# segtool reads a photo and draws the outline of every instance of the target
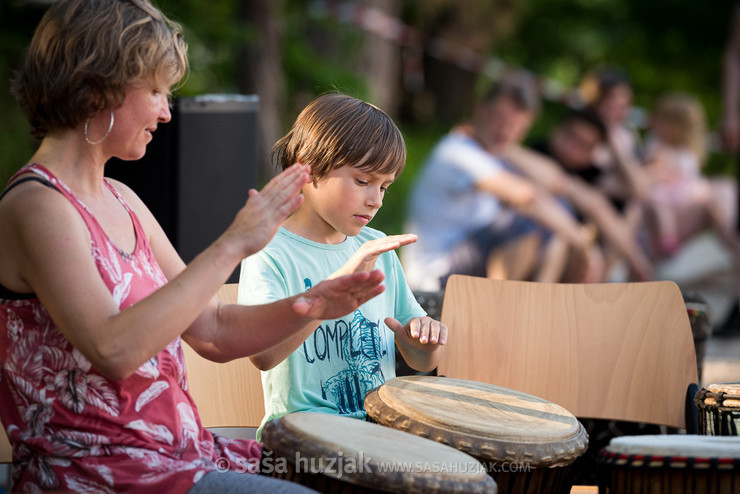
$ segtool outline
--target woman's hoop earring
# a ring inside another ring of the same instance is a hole
[[[88,133],[88,128],[90,117],[86,119],[84,127],[84,137],[88,144],[95,145],[102,143],[109,135],[111,131],[114,124],[114,115],[111,109],[110,111],[110,121],[109,126],[104,136],[100,140],[94,141],[90,140]]]

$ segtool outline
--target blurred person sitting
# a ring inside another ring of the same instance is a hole
[[[720,177],[709,180],[702,175],[701,169],[706,157],[706,122],[704,109],[700,101],[689,94],[677,93],[668,93],[659,98],[651,118],[649,139],[646,148],[648,163],[646,169],[651,179],[646,205],[648,232],[656,258],[675,256],[683,243],[707,227],[711,227],[726,247],[733,251],[736,245],[735,218],[736,188],[734,182]]]
[[[593,281],[601,278],[600,255],[591,245],[591,231],[576,221],[566,207],[533,181],[507,168],[494,154],[500,141],[519,141],[529,129],[539,106],[539,99],[533,98],[517,84],[502,81],[494,85],[476,106],[470,123],[456,127],[435,146],[414,183],[410,199],[406,229],[418,234],[418,242],[404,247],[402,257],[409,284],[413,289],[432,291],[444,288],[447,278],[452,274],[558,281],[563,273],[559,266],[540,266],[541,248],[549,231],[555,232],[574,252],[578,272],[571,276],[578,281]],[[560,264],[563,256],[545,257],[544,261]]]
[[[593,163],[593,155],[596,148],[607,139],[607,129],[597,114],[589,110],[572,110],[566,114],[545,139],[534,143],[531,150],[513,145],[502,150],[501,154],[521,169],[534,180],[543,180],[543,184],[555,194],[565,197],[573,207],[579,219],[596,225],[600,239],[609,255],[608,266],[623,258],[627,261],[636,279],[647,280],[652,278],[652,263],[638,242],[636,233],[608,198],[598,187],[603,171]]]
[[[594,165],[602,171],[596,185],[608,196],[617,209],[627,215],[633,227],[637,228],[641,220],[639,203],[646,197],[650,181],[643,168],[644,162],[639,136],[628,124],[633,95],[632,83],[623,71],[608,66],[586,73],[579,87],[585,105],[600,117],[607,129],[607,140],[595,149],[593,156]]]

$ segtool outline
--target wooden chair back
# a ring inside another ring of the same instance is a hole
[[[12,449],[5,431],[5,428],[0,421],[0,464],[5,463],[12,463]]]
[[[197,405],[202,422],[205,427],[258,427],[265,413],[260,372],[246,357],[225,363],[215,363],[200,356],[185,343],[184,348],[190,393]],[[225,284],[217,293],[221,300],[228,303],[237,303],[238,284]]]
[[[668,281],[613,284],[553,284],[497,280],[456,275],[448,280],[442,310],[442,321],[450,328],[450,339],[437,372],[441,375],[489,383],[525,392],[559,404],[578,417],[642,422],[685,428],[686,397],[689,386],[697,381],[697,365],[692,333],[685,304],[677,285]]]

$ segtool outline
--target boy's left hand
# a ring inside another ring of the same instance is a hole
[[[448,331],[446,325],[429,317],[413,317],[405,326],[395,319],[391,317],[385,318],[385,323],[395,334],[399,341],[407,347],[413,349],[430,351],[435,349],[439,346],[445,345],[447,341]]]

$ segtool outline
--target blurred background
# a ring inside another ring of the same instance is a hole
[[[374,102],[394,117],[404,133],[408,147],[408,163],[404,174],[391,188],[373,226],[390,234],[401,232],[406,194],[420,163],[440,136],[468,115],[475,97],[500,75],[513,68],[526,68],[540,78],[546,99],[544,110],[527,139],[539,140],[562,111],[585,72],[604,65],[618,66],[630,76],[634,90],[633,124],[641,129],[657,95],[666,91],[683,91],[696,95],[705,106],[710,129],[716,130],[720,109],[720,65],[723,46],[727,38],[733,3],[728,1],[697,2],[675,0],[375,0],[351,2],[287,0],[154,0],[156,5],[184,26],[193,70],[175,98],[213,93],[259,94],[258,182],[263,183],[274,173],[269,163],[269,147],[283,134],[307,102],[321,92],[334,89]],[[4,0],[0,4],[0,178],[3,184],[28,158],[36,145],[8,90],[8,79],[20,62],[33,30],[50,0]],[[712,146],[705,174],[735,173],[733,158],[721,152],[717,144]]]

